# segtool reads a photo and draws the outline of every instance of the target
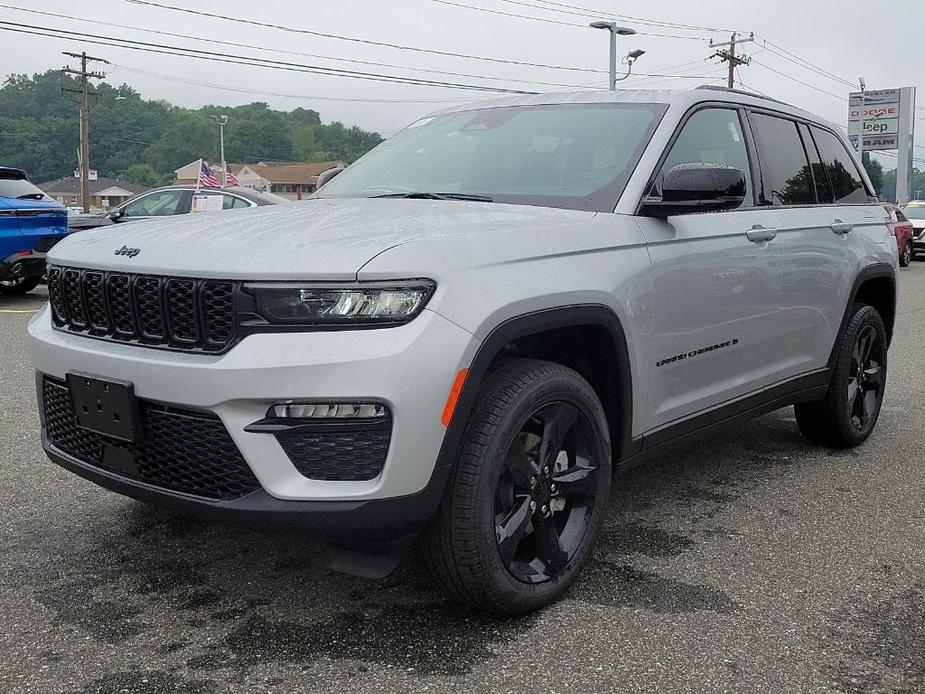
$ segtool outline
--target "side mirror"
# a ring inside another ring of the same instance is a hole
[[[334,167],[319,174],[316,186],[316,191],[346,169],[343,167]]]
[[[745,199],[746,187],[746,177],[743,171],[734,167],[716,164],[702,163],[688,163],[674,166],[665,173],[661,182],[661,196],[650,196],[643,200],[643,213],[656,217],[666,217],[683,214],[734,209],[740,206]]]
[[[115,222],[122,218],[123,214],[123,209],[120,207],[116,207],[109,211],[108,215],[109,219]]]

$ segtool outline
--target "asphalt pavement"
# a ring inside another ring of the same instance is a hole
[[[0,297],[0,664],[0,693],[211,694],[222,692],[589,692],[823,692],[920,694],[925,691],[925,292],[925,262],[902,271],[896,337],[889,356],[888,392],[878,428],[868,443],[853,451],[834,451],[809,445],[799,436],[791,409],[784,409],[631,472],[618,482],[601,542],[590,565],[564,600],[531,617],[501,621],[446,602],[412,561],[387,580],[369,581],[320,569],[315,539],[293,533],[226,527],[167,513],[103,490],[48,463],[41,451],[33,381],[25,339],[26,323],[44,300],[43,287],[20,299]]]

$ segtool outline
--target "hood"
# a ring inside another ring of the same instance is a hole
[[[48,257],[54,263],[91,268],[169,275],[233,279],[276,279],[353,280],[363,265],[390,248],[413,242],[449,236],[464,236],[476,244],[481,237],[574,223],[578,219],[593,217],[595,213],[518,205],[457,201],[350,198],[346,199],[316,199],[288,205],[185,215],[169,218],[112,225],[71,235],[55,247]]]

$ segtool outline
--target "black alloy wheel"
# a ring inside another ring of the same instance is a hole
[[[495,516],[497,545],[503,564],[514,577],[526,583],[537,583],[556,578],[574,555],[589,529],[598,486],[597,476],[602,461],[596,460],[592,428],[586,416],[574,406],[564,401],[543,406],[530,415],[509,448],[495,488]]]
[[[552,602],[567,590],[589,560],[606,513],[612,474],[610,432],[604,408],[594,388],[575,370],[554,362],[518,358],[505,360],[490,370],[479,390],[475,403],[466,420],[463,435],[438,514],[422,538],[422,548],[434,582],[453,599],[501,616],[530,613]]]
[[[798,426],[806,438],[815,443],[836,448],[852,447],[863,443],[873,431],[879,416],[887,380],[887,333],[880,314],[870,305],[854,304],[848,322],[836,348],[830,383],[824,397],[819,400],[797,404],[794,409]]]
[[[899,261],[901,267],[906,267],[910,265],[914,257],[913,247],[911,240],[905,244],[900,255]]]
[[[881,336],[874,326],[868,324],[859,332],[852,355],[847,386],[847,405],[850,422],[859,431],[865,431],[869,426],[871,420],[879,411],[883,390],[883,362],[884,346]]]

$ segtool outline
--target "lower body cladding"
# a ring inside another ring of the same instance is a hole
[[[319,535],[350,543],[397,540],[423,529],[438,507],[447,473],[436,464],[445,433],[440,417],[455,374],[471,357],[477,344],[472,335],[428,310],[406,326],[384,329],[250,335],[224,355],[190,354],[100,340],[53,329],[46,308],[30,322],[30,347],[36,371],[44,451],[58,464],[102,486],[149,503],[212,516],[316,529]],[[287,403],[374,403],[376,408],[353,408],[361,416],[287,420],[274,416],[274,406]],[[131,405],[135,434],[101,428],[85,421],[96,402],[103,408],[110,388]],[[107,395],[88,399],[77,390],[106,387]]]

